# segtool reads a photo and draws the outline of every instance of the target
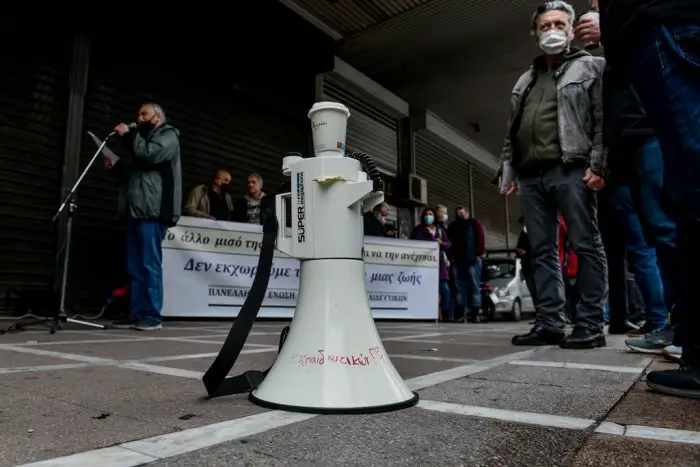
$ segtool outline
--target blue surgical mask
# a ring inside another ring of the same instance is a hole
[[[434,216],[430,215],[426,215],[425,217],[424,215],[424,220],[426,224],[431,225],[433,224],[434,220]]]
[[[443,221],[444,223],[448,222],[449,216],[446,214],[444,214],[443,217]]]

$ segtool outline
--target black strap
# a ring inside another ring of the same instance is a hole
[[[260,385],[269,371],[249,370],[239,375],[227,378],[228,373],[234,365],[241,352],[256,319],[266,294],[271,272],[276,239],[278,230],[278,224],[275,214],[265,216],[263,226],[263,239],[256,274],[248,295],[217,357],[203,377],[204,384],[210,398],[250,392]],[[289,326],[286,326],[281,333],[278,352],[281,349],[289,331]]]

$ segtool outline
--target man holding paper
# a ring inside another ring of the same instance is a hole
[[[142,105],[138,112],[137,129],[132,130],[128,124],[121,123],[113,129],[120,138],[129,156],[118,160],[115,167],[120,167],[124,176],[119,196],[118,211],[120,218],[126,219],[127,249],[127,270],[131,278],[130,289],[130,317],[115,321],[113,327],[146,331],[161,329],[161,314],[163,299],[162,268],[162,254],[161,245],[168,228],[175,225],[180,217],[182,196],[179,133],[177,129],[166,123],[165,113],[159,105],[150,103]],[[112,160],[105,155],[105,165],[111,164]]]
[[[597,206],[596,191],[603,187],[606,166],[603,148],[603,127],[602,76],[605,60],[571,46],[575,15],[572,6],[562,1],[548,1],[536,9],[531,24],[531,31],[542,53],[535,59],[531,68],[520,77],[511,94],[511,115],[501,157],[501,193],[511,194],[516,191],[516,177],[519,184],[523,214],[532,250],[533,272],[537,297],[535,325],[530,332],[513,338],[513,345],[541,345],[558,344],[566,348],[590,348],[606,346],[603,330],[603,303],[607,289],[607,266],[596,217]],[[569,228],[569,239],[579,258],[580,298],[571,335],[565,336],[565,291],[558,251],[558,212],[562,215]]]

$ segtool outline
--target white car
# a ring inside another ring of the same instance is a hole
[[[501,315],[506,315],[510,320],[519,321],[524,313],[534,313],[534,307],[530,293],[523,276],[521,266],[521,261],[516,255],[514,251],[508,250],[492,250],[485,253],[482,265],[482,307],[485,314],[491,318],[495,318]]]

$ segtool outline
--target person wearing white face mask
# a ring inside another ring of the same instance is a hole
[[[523,214],[531,248],[534,284],[537,296],[535,324],[530,333],[513,337],[513,345],[541,345],[558,344],[565,348],[591,348],[605,346],[603,304],[607,286],[607,266],[596,217],[596,191],[603,187],[606,164],[603,148],[603,129],[602,76],[605,60],[571,46],[575,14],[571,5],[562,1],[549,1],[538,7],[532,19],[531,30],[542,53],[516,83],[512,93],[509,125],[501,156],[500,185],[502,193],[511,195],[519,184]],[[579,258],[579,272],[581,279],[580,299],[571,336],[565,336],[565,300],[564,285],[558,251],[558,211],[562,214],[569,228],[569,239]]]

